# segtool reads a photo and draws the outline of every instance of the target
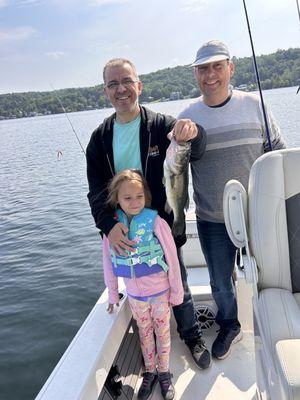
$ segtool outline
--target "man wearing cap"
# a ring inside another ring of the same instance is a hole
[[[232,89],[229,83],[234,71],[234,65],[230,59],[230,55],[226,45],[218,40],[212,40],[200,47],[193,64],[195,77],[198,83],[202,95],[196,99],[183,111],[179,114],[178,118],[188,118],[204,127],[207,134],[207,141],[206,152],[202,158],[191,163],[198,232],[203,252],[208,266],[213,297],[218,307],[216,321],[221,328],[212,346],[212,354],[215,358],[222,359],[229,354],[231,345],[242,338],[242,332],[237,313],[237,304],[234,292],[232,278],[236,249],[228,236],[224,222],[222,203],[223,192],[226,182],[231,179],[237,179],[247,188],[250,169],[256,159],[269,149],[259,96]],[[273,150],[285,148],[285,143],[271,114],[267,111],[267,116]]]

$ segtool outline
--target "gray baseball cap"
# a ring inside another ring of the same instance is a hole
[[[196,59],[193,64],[190,65],[193,66],[197,66],[217,61],[225,60],[226,59],[230,59],[230,56],[229,51],[226,45],[222,42],[218,40],[212,40],[202,45],[197,52]]]

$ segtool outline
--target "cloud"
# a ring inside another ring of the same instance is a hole
[[[31,6],[39,5],[46,2],[43,0],[19,0],[16,5],[21,6],[28,6],[26,5]]]
[[[60,51],[53,51],[49,52],[46,52],[45,55],[50,58],[53,59],[58,59],[64,56],[65,54],[64,52]]]
[[[0,8],[2,8],[8,6],[8,0],[0,0]]]
[[[180,62],[178,58],[174,58],[170,60],[170,66],[175,66],[179,65]]]
[[[96,40],[92,40],[90,44],[86,47],[89,53],[97,55],[102,54],[100,55],[105,55],[105,57],[110,57],[112,58],[114,54],[123,54],[123,55],[127,54],[132,50],[132,46],[128,43],[122,43],[117,41],[108,43],[102,41],[99,44],[99,40],[94,39]]]
[[[100,6],[100,7],[105,5],[118,4],[122,4],[131,2],[131,0],[89,0],[89,4],[93,6]]]
[[[17,7],[32,6],[39,5],[45,2],[45,0],[0,0],[0,8],[11,6],[9,7]]]
[[[0,44],[5,44],[14,42],[23,41],[27,40],[36,34],[36,30],[33,27],[29,26],[22,26],[24,27],[19,27],[11,29],[4,30],[0,30]]]
[[[182,8],[184,12],[188,13],[197,12],[204,9],[205,8],[209,5],[209,0],[183,0],[182,3]]]

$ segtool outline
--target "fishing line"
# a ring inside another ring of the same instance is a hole
[[[298,13],[299,21],[300,23],[300,11],[299,4],[298,0],[296,0],[297,7]]]
[[[53,85],[51,83],[50,85],[54,91],[53,93],[56,98],[58,101],[69,123],[72,129],[73,133],[74,133],[79,144],[81,148],[83,153],[84,153],[86,157],[86,155],[85,151],[80,141],[78,136],[70,119],[69,118],[68,114],[61,101],[59,97],[55,92],[55,89]]]
[[[259,90],[260,97],[262,108],[265,125],[268,142],[268,145],[271,152],[273,150],[271,141],[270,136],[270,132],[266,114],[265,106],[264,104],[261,86],[260,81],[257,64],[256,59],[256,57],[253,43],[251,30],[247,11],[246,4],[245,0],[243,0],[244,9],[246,18],[249,36],[251,45],[253,61],[255,70],[256,78]]]
[[[299,4],[298,0],[296,0],[296,2],[298,13],[299,21],[300,23],[300,11]],[[300,90],[300,84],[297,90],[296,94],[298,94]]]

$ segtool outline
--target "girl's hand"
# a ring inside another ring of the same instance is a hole
[[[107,309],[108,313],[112,313],[114,309],[114,304],[109,303],[109,304]],[[119,303],[116,303],[116,306],[119,307]]]

